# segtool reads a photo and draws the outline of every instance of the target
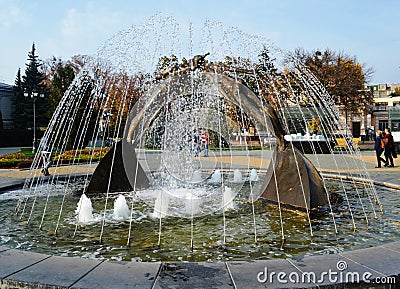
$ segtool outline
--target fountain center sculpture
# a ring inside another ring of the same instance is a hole
[[[87,194],[121,191],[130,191],[150,187],[149,181],[135,153],[135,147],[143,138],[149,128],[156,120],[164,108],[190,94],[189,101],[192,101],[193,95],[204,89],[214,89],[216,94],[240,108],[250,117],[257,130],[270,130],[277,139],[277,145],[263,182],[261,192],[258,198],[303,210],[317,209],[328,204],[328,195],[324,187],[322,178],[312,163],[296,148],[288,144],[284,139],[285,133],[276,111],[265,101],[260,108],[260,99],[248,88],[244,85],[227,76],[213,72],[217,67],[212,63],[205,66],[206,55],[196,55],[189,61],[189,66],[179,69],[175,66],[167,68],[154,78],[159,81],[132,109],[126,125],[124,139],[116,144],[114,146],[99,164],[86,191]],[[201,86],[193,86],[193,82],[201,81]],[[111,175],[111,183],[109,184],[107,176]],[[189,110],[182,113],[191,113]]]

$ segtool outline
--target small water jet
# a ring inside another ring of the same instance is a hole
[[[200,213],[201,212],[201,208],[200,205],[202,204],[202,200],[198,197],[194,195],[193,196],[193,193],[188,196],[186,196],[185,201],[185,209],[188,216],[196,215]]]
[[[232,210],[235,209],[234,203],[233,199],[234,200],[235,195],[231,188],[226,186],[225,187],[223,193],[223,207],[224,211]]]
[[[163,218],[167,216],[168,214],[169,203],[170,199],[167,192],[160,191],[157,196],[155,202],[154,206],[153,217],[158,218]]]
[[[233,182],[236,183],[241,183],[243,180],[242,174],[240,170],[239,169],[235,169],[233,172]]]
[[[115,200],[114,204],[113,217],[118,220],[121,219],[128,219],[130,216],[130,210],[127,203],[125,198],[123,195],[119,195],[117,199]]]
[[[197,170],[193,172],[191,180],[194,183],[201,183],[203,180],[202,176],[200,171]]]
[[[221,183],[222,179],[222,175],[220,170],[215,170],[211,176],[211,177],[209,181],[211,183],[216,184]]]
[[[254,182],[258,181],[259,178],[258,177],[257,170],[254,168],[253,168],[250,173],[249,180],[249,181]]]
[[[80,223],[88,223],[94,220],[93,213],[93,209],[91,200],[84,194],[82,194],[76,208],[75,212],[77,215],[77,222]]]

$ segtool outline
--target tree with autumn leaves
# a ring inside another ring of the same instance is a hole
[[[373,101],[373,95],[364,87],[373,74],[373,70],[359,63],[356,58],[340,52],[335,52],[328,49],[322,52],[318,50],[312,51],[306,51],[302,49],[298,49],[288,56],[287,62],[297,63],[313,74],[322,84],[335,102],[345,113],[347,118],[347,114],[366,114]],[[275,105],[280,102],[293,102],[293,97],[299,98],[295,102],[307,106],[310,99],[302,93],[301,82],[293,71],[287,67],[279,70],[275,63],[276,59],[272,57],[268,48],[264,47],[259,53],[257,61],[253,62],[247,59],[233,56],[226,56],[224,60],[214,64],[206,61],[204,69],[208,66],[221,70],[224,74],[236,78],[268,102],[276,109],[281,109]],[[238,130],[248,130],[252,124],[246,113],[228,102],[225,109],[228,116],[235,121]],[[185,59],[179,60],[175,55],[169,57],[165,56],[159,59],[158,72],[171,66],[184,67]],[[294,94],[285,94],[290,91],[299,92]]]
[[[335,52],[328,49],[324,51],[317,50],[308,52],[298,48],[293,55],[313,73],[324,86],[328,92],[332,97],[337,105],[352,113],[359,113],[368,111],[369,107],[373,102],[373,96],[365,87],[373,75],[373,69],[359,63],[354,55],[353,57],[341,52]]]
[[[365,87],[371,78],[374,70],[358,62],[355,56],[353,57],[341,52],[336,52],[328,49],[322,52],[318,50],[312,51],[306,51],[302,49],[298,49],[291,53],[287,56],[286,63],[295,63],[305,68],[315,76],[321,83],[332,98],[334,102],[344,113],[346,121],[349,116],[367,114],[370,107],[373,103],[373,95]],[[238,73],[238,75],[250,89],[258,93],[274,107],[275,105],[274,99],[277,95],[276,89],[279,89],[278,101],[292,101],[293,95],[286,95],[286,91],[300,92],[295,97],[302,98],[302,90],[299,86],[301,82],[293,71],[286,67],[279,71],[275,65],[275,61],[266,47],[260,53],[258,57],[258,62],[253,64],[254,70],[254,76],[248,76]],[[307,97],[297,100],[297,101],[307,107]],[[289,85],[291,89],[284,89]],[[229,63],[235,63],[231,59]],[[254,81],[256,76],[257,82]]]

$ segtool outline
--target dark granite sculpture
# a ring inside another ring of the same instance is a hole
[[[144,189],[149,187],[149,181],[143,169],[137,159],[133,145],[125,140],[121,140],[114,145],[97,166],[89,184],[85,191],[85,193],[89,196],[96,194],[104,194],[108,192],[121,192],[132,191],[134,186],[137,189]],[[123,153],[124,150],[132,152],[130,153]]]
[[[265,178],[261,177],[262,181],[259,198],[275,203],[279,203],[283,205],[297,209],[305,210],[318,209],[328,204],[328,196],[323,184],[322,177],[314,166],[296,147],[285,141],[284,137],[285,133],[280,120],[275,110],[267,102],[260,106],[260,100],[252,91],[242,84],[238,83],[227,77],[223,76],[219,78],[218,88],[220,93],[236,105],[241,107],[252,119],[258,129],[263,131],[268,130],[274,134],[277,140],[277,145],[273,154]]]

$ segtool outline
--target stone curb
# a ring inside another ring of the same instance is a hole
[[[325,177],[336,179],[339,179],[347,181],[353,181],[351,180],[362,182],[368,182],[372,181],[372,183],[376,186],[378,186],[390,188],[400,190],[400,185],[387,182],[380,182],[375,180],[371,180],[363,178],[351,176],[346,174],[338,174],[326,172],[323,172],[322,170],[321,174],[324,178]]]
[[[310,256],[297,259],[280,259],[249,261],[217,262],[175,262],[169,263],[121,262],[54,256],[0,247],[0,289],[17,288],[191,288],[314,288],[366,288],[393,288],[394,284],[400,284],[400,241],[379,246],[336,254],[326,255]],[[384,280],[388,284],[381,284]],[[363,277],[368,283],[363,282]]]

